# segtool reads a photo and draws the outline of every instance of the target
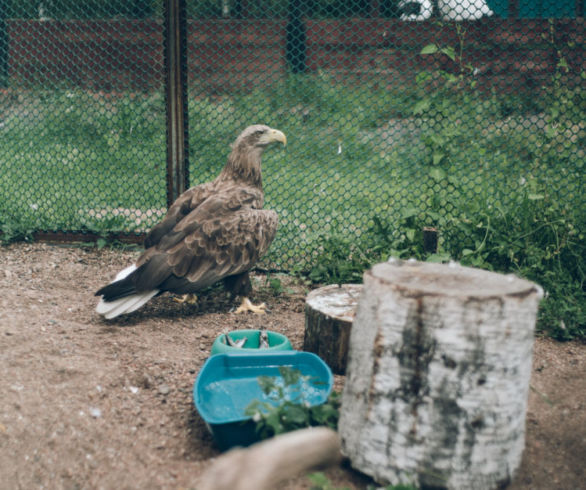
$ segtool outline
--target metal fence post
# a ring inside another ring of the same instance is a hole
[[[6,0],[0,0],[0,87],[8,87],[8,46],[6,30],[6,21],[7,15]]]
[[[303,17],[307,14],[307,5],[305,0],[290,0],[288,8],[288,21],[286,29],[287,40],[286,49],[286,57],[290,68],[293,73],[304,73],[306,70],[306,28]]]
[[[165,71],[167,126],[167,200],[169,206],[189,186],[188,163],[188,115],[187,92],[186,33],[186,0],[165,0],[165,29],[164,33],[165,43]]]

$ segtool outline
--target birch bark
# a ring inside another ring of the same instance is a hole
[[[339,427],[343,450],[356,468],[383,484],[409,483],[422,487],[481,490],[495,488],[511,480],[520,463],[524,445],[525,417],[530,378],[536,311],[543,290],[534,284],[518,278],[460,266],[396,261],[377,265],[364,274],[364,286],[351,332],[345,385]]]

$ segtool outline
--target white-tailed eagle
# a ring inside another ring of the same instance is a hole
[[[276,233],[278,218],[275,211],[263,209],[264,198],[261,173],[261,156],[265,147],[274,142],[286,143],[286,137],[282,132],[264,125],[253,125],[245,129],[237,138],[224,168],[215,180],[188,189],[172,204],[163,220],[148,233],[144,242],[145,250],[134,264],[120,272],[113,282],[95,292],[101,299],[95,311],[109,319],[137,310],[153,297],[165,291],[181,294],[192,294],[221,280],[228,291],[235,295],[247,295],[252,290],[248,272],[268,249]],[[245,297],[244,304],[254,307]]]

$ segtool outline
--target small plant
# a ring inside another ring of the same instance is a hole
[[[446,86],[451,86],[456,85],[460,87],[467,85],[472,89],[476,87],[476,82],[473,77],[475,73],[475,68],[469,63],[465,62],[464,51],[467,31],[463,25],[456,23],[455,28],[458,41],[458,45],[457,49],[451,46],[441,46],[437,44],[430,44],[423,47],[420,52],[421,55],[428,55],[441,54],[447,56],[451,61],[457,65],[458,69],[458,73],[454,74],[444,70],[439,70],[439,75],[445,82]],[[428,72],[422,72],[424,77]]]
[[[28,223],[23,219],[10,215],[3,210],[0,209],[0,244],[6,245],[10,243],[22,241],[32,241],[33,235],[35,228],[32,223]]]
[[[372,225],[363,239],[347,240],[336,235],[325,238],[320,254],[317,257],[314,265],[308,275],[309,279],[315,283],[336,284],[355,282],[361,282],[363,273],[374,264],[387,260],[391,257],[406,259],[412,258],[436,262],[444,262],[449,260],[450,256],[446,253],[428,253],[424,250],[423,239],[423,227],[427,225],[437,226],[444,223],[445,219],[433,211],[429,211],[422,217],[416,208],[407,208],[399,213],[396,223],[391,224],[389,220],[375,215],[372,219]]]
[[[308,475],[307,478],[312,482],[311,490],[349,490],[349,487],[335,487],[331,482],[327,475],[322,472],[315,472]]]
[[[424,259],[422,223],[418,216],[418,211],[414,208],[407,208],[400,213],[397,230],[395,232],[389,224],[376,215],[373,219],[374,224],[371,230],[374,241],[372,248],[381,252],[383,260],[387,260],[390,257],[405,259],[412,258],[420,260]]]
[[[261,388],[268,401],[253,400],[245,409],[245,414],[252,417],[256,424],[256,430],[262,440],[283,433],[311,426],[326,426],[336,430],[339,416],[340,401],[338,393],[332,392],[327,402],[321,405],[312,406],[306,401],[304,392],[310,386],[315,384],[310,376],[303,376],[299,370],[282,366],[278,369],[283,382],[279,382],[279,377],[259,376],[258,381]]]
[[[266,274],[265,283],[265,287],[269,290],[272,295],[277,296],[283,293],[284,291],[283,285],[281,280],[277,277],[273,277],[270,272]]]
[[[363,272],[372,264],[372,258],[366,255],[359,242],[353,239],[346,239],[338,235],[333,235],[325,238],[322,244],[321,249],[315,261],[315,263],[308,275],[309,279],[314,282],[343,284],[341,283],[361,281]]]

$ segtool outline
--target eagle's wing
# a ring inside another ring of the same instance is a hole
[[[163,220],[152,228],[145,238],[144,244],[144,248],[147,249],[158,244],[163,237],[168,233],[184,218],[213,194],[213,182],[209,182],[191,188],[182,193],[169,208]]]
[[[212,284],[225,277],[241,273],[250,269],[267,250],[276,233],[278,221],[275,211],[259,209],[263,200],[262,191],[249,187],[239,187],[219,192],[209,197],[177,223],[169,232],[159,238],[157,245],[145,251],[137,263],[138,269],[134,274],[136,291],[153,289],[168,290],[179,293],[192,292]]]

